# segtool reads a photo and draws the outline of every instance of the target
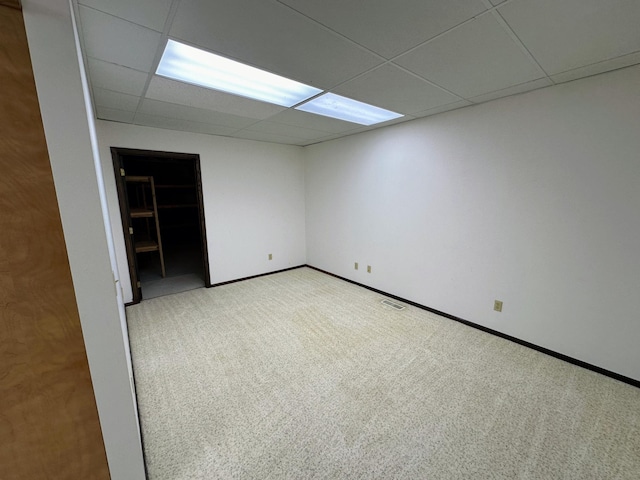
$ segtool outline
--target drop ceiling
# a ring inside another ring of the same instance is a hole
[[[640,63],[640,0],[190,0],[73,0],[97,118],[117,122],[294,145],[308,145],[544,87]],[[168,38],[174,39],[324,90],[404,114],[400,119],[367,127],[170,80],[154,74]]]

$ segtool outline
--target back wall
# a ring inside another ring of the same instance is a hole
[[[200,154],[200,158],[211,282],[218,283],[304,264],[306,260],[305,246],[304,191],[304,165],[300,158],[301,147],[266,143],[101,121],[97,121],[97,131],[110,217],[115,239],[116,252],[125,303],[132,301],[132,294],[110,147],[117,147]],[[273,260],[268,260],[268,253],[273,254]]]

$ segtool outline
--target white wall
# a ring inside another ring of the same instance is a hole
[[[22,0],[23,12],[41,112],[53,175],[83,334],[111,478],[115,480],[144,480],[145,474],[138,425],[135,400],[129,374],[128,346],[121,327],[124,313],[122,299],[118,300],[108,241],[111,233],[106,225],[100,178],[92,144],[93,126],[88,120],[91,110],[83,83],[83,68],[78,59],[78,53],[69,0]]]
[[[638,250],[640,235],[640,134],[640,67],[634,67],[306,148],[306,211],[307,263],[326,270],[635,379],[640,379],[640,257]],[[494,298],[504,301],[503,314],[492,311]],[[372,274],[366,274],[366,264],[373,266]],[[354,261],[360,262],[360,271],[354,271]]]
[[[196,154],[200,156],[211,281],[217,283],[305,264],[304,164],[301,159],[301,147],[281,145],[167,130],[102,121],[97,121],[100,150],[119,267],[125,301],[131,301],[132,296],[110,147],[132,148]],[[273,254],[273,260],[268,260],[268,253]]]

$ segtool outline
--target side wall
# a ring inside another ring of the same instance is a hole
[[[81,325],[111,478],[115,480],[143,480],[145,474],[135,401],[128,357],[128,346],[122,328],[123,302],[117,297],[116,280],[109,251],[109,232],[104,220],[104,207],[100,192],[102,187],[92,145],[93,127],[88,120],[91,105],[87,105],[70,4],[68,0],[22,0],[25,25],[44,129]]]
[[[630,68],[306,148],[306,213],[307,263],[328,271],[627,376],[640,380],[640,320],[640,257],[637,244],[640,237],[640,138],[637,127],[640,116],[640,66]],[[505,301],[502,314],[493,311],[494,299]]]
[[[213,284],[304,264],[306,260],[305,246],[304,165],[301,159],[301,147],[289,146],[166,130],[102,121],[98,121],[97,125],[101,156],[121,280],[126,303],[131,301],[132,296],[127,267],[125,246],[114,176],[110,147],[118,147],[200,154],[211,280]],[[273,260],[268,260],[268,253],[273,254]]]

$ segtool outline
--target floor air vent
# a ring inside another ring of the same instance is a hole
[[[383,305],[388,306],[396,310],[402,310],[406,308],[405,306],[399,304],[387,299],[385,299],[381,301],[381,302]]]

